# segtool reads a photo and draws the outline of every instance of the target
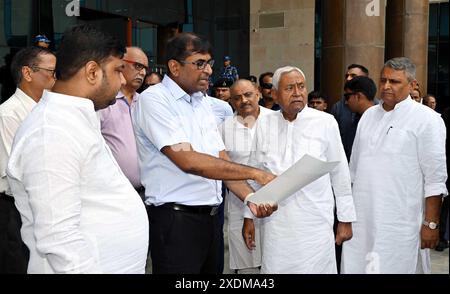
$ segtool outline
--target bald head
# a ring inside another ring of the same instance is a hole
[[[146,54],[145,53],[141,48],[137,47],[126,47],[126,52],[124,56],[124,59],[131,58],[137,56],[139,56],[147,58]]]
[[[230,89],[231,95],[230,103],[232,104],[233,108],[237,111],[238,115],[244,118],[251,116],[255,119],[259,116],[259,105],[260,93],[255,83],[245,79],[240,79],[233,83]]]
[[[123,72],[124,78],[125,76],[126,83],[125,87],[133,91],[139,89],[143,82],[146,75],[146,71],[148,67],[148,59],[146,55],[141,48],[137,47],[126,47],[127,50],[125,54],[123,59],[126,64],[125,68]]]
[[[249,80],[245,79],[240,79],[236,81],[235,81],[230,88],[230,90],[233,94],[233,89],[236,89],[236,87],[239,87],[243,85],[246,85],[250,87],[254,87],[257,91],[258,89],[258,88],[256,84]]]

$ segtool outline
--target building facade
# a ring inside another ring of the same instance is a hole
[[[6,99],[13,88],[8,80],[6,68],[12,57],[20,48],[30,45],[34,35],[45,34],[52,40],[51,48],[56,50],[66,27],[81,23],[92,23],[117,36],[127,44],[142,47],[149,57],[150,67],[154,70],[164,72],[164,46],[168,38],[181,31],[192,31],[206,36],[214,46],[214,56],[216,60],[215,77],[220,69],[224,55],[231,56],[233,65],[237,66],[241,77],[260,74],[288,64],[301,67],[306,74],[309,90],[317,89],[327,94],[333,103],[341,97],[346,67],[353,62],[367,66],[373,79],[377,81],[379,72],[385,60],[398,56],[409,56],[418,66],[417,76],[423,95],[430,92],[438,97],[438,111],[449,105],[448,62],[448,1],[408,0],[209,0],[123,0],[0,0],[0,55],[2,98]]]

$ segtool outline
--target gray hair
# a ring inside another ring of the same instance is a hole
[[[414,64],[409,58],[405,57],[396,57],[398,58],[393,58],[389,60],[385,63],[383,68],[388,67],[393,69],[397,71],[404,71],[407,77],[409,83],[416,79],[416,67]]]
[[[276,91],[278,89],[280,78],[281,80],[282,75],[295,71],[299,72],[303,77],[306,81],[306,79],[305,75],[302,70],[297,67],[291,66],[286,66],[284,67],[278,68],[274,73],[272,80],[273,87]]]

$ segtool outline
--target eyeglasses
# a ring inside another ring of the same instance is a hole
[[[211,59],[207,61],[203,60],[199,60],[192,62],[182,61],[178,61],[179,63],[186,64],[191,64],[196,65],[198,70],[203,70],[207,67],[205,66],[208,65],[212,68],[214,64],[215,60]]]
[[[30,66],[31,69],[35,72],[36,72],[40,70],[44,70],[50,72],[53,78],[54,77],[55,79],[56,75],[56,70],[54,69],[49,69],[36,66]]]
[[[356,92],[351,92],[349,93],[344,93],[344,97],[347,102],[353,94],[354,95],[358,93]]]
[[[262,83],[261,86],[263,89],[267,89],[268,90],[272,89],[273,85],[272,83]]]
[[[122,60],[128,63],[132,64],[137,71],[141,71],[141,70],[145,69],[146,72],[148,72],[148,67],[141,63],[134,61],[124,59]]]

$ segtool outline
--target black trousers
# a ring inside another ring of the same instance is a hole
[[[220,220],[217,214],[213,216],[205,213],[195,213],[183,211],[178,211],[166,206],[147,206],[149,221],[149,225],[150,235],[149,239],[152,264],[152,269],[154,274],[217,274],[221,273],[219,268],[220,236]]]
[[[340,274],[341,259],[342,253],[342,245],[339,245],[335,244],[336,266],[337,264],[337,273]],[[333,227],[334,235],[336,238],[337,233],[338,221],[337,216],[337,212],[335,208],[334,215],[334,222]]]
[[[448,196],[444,198],[442,203],[440,215],[440,227],[439,229],[440,241],[449,241],[447,240],[446,240],[445,236],[447,228],[447,220],[449,212],[449,196]]]
[[[29,250],[23,242],[21,238],[20,230],[22,224],[20,214],[15,206],[13,197],[5,195],[3,192],[0,196],[0,274],[26,274],[29,258]]]

